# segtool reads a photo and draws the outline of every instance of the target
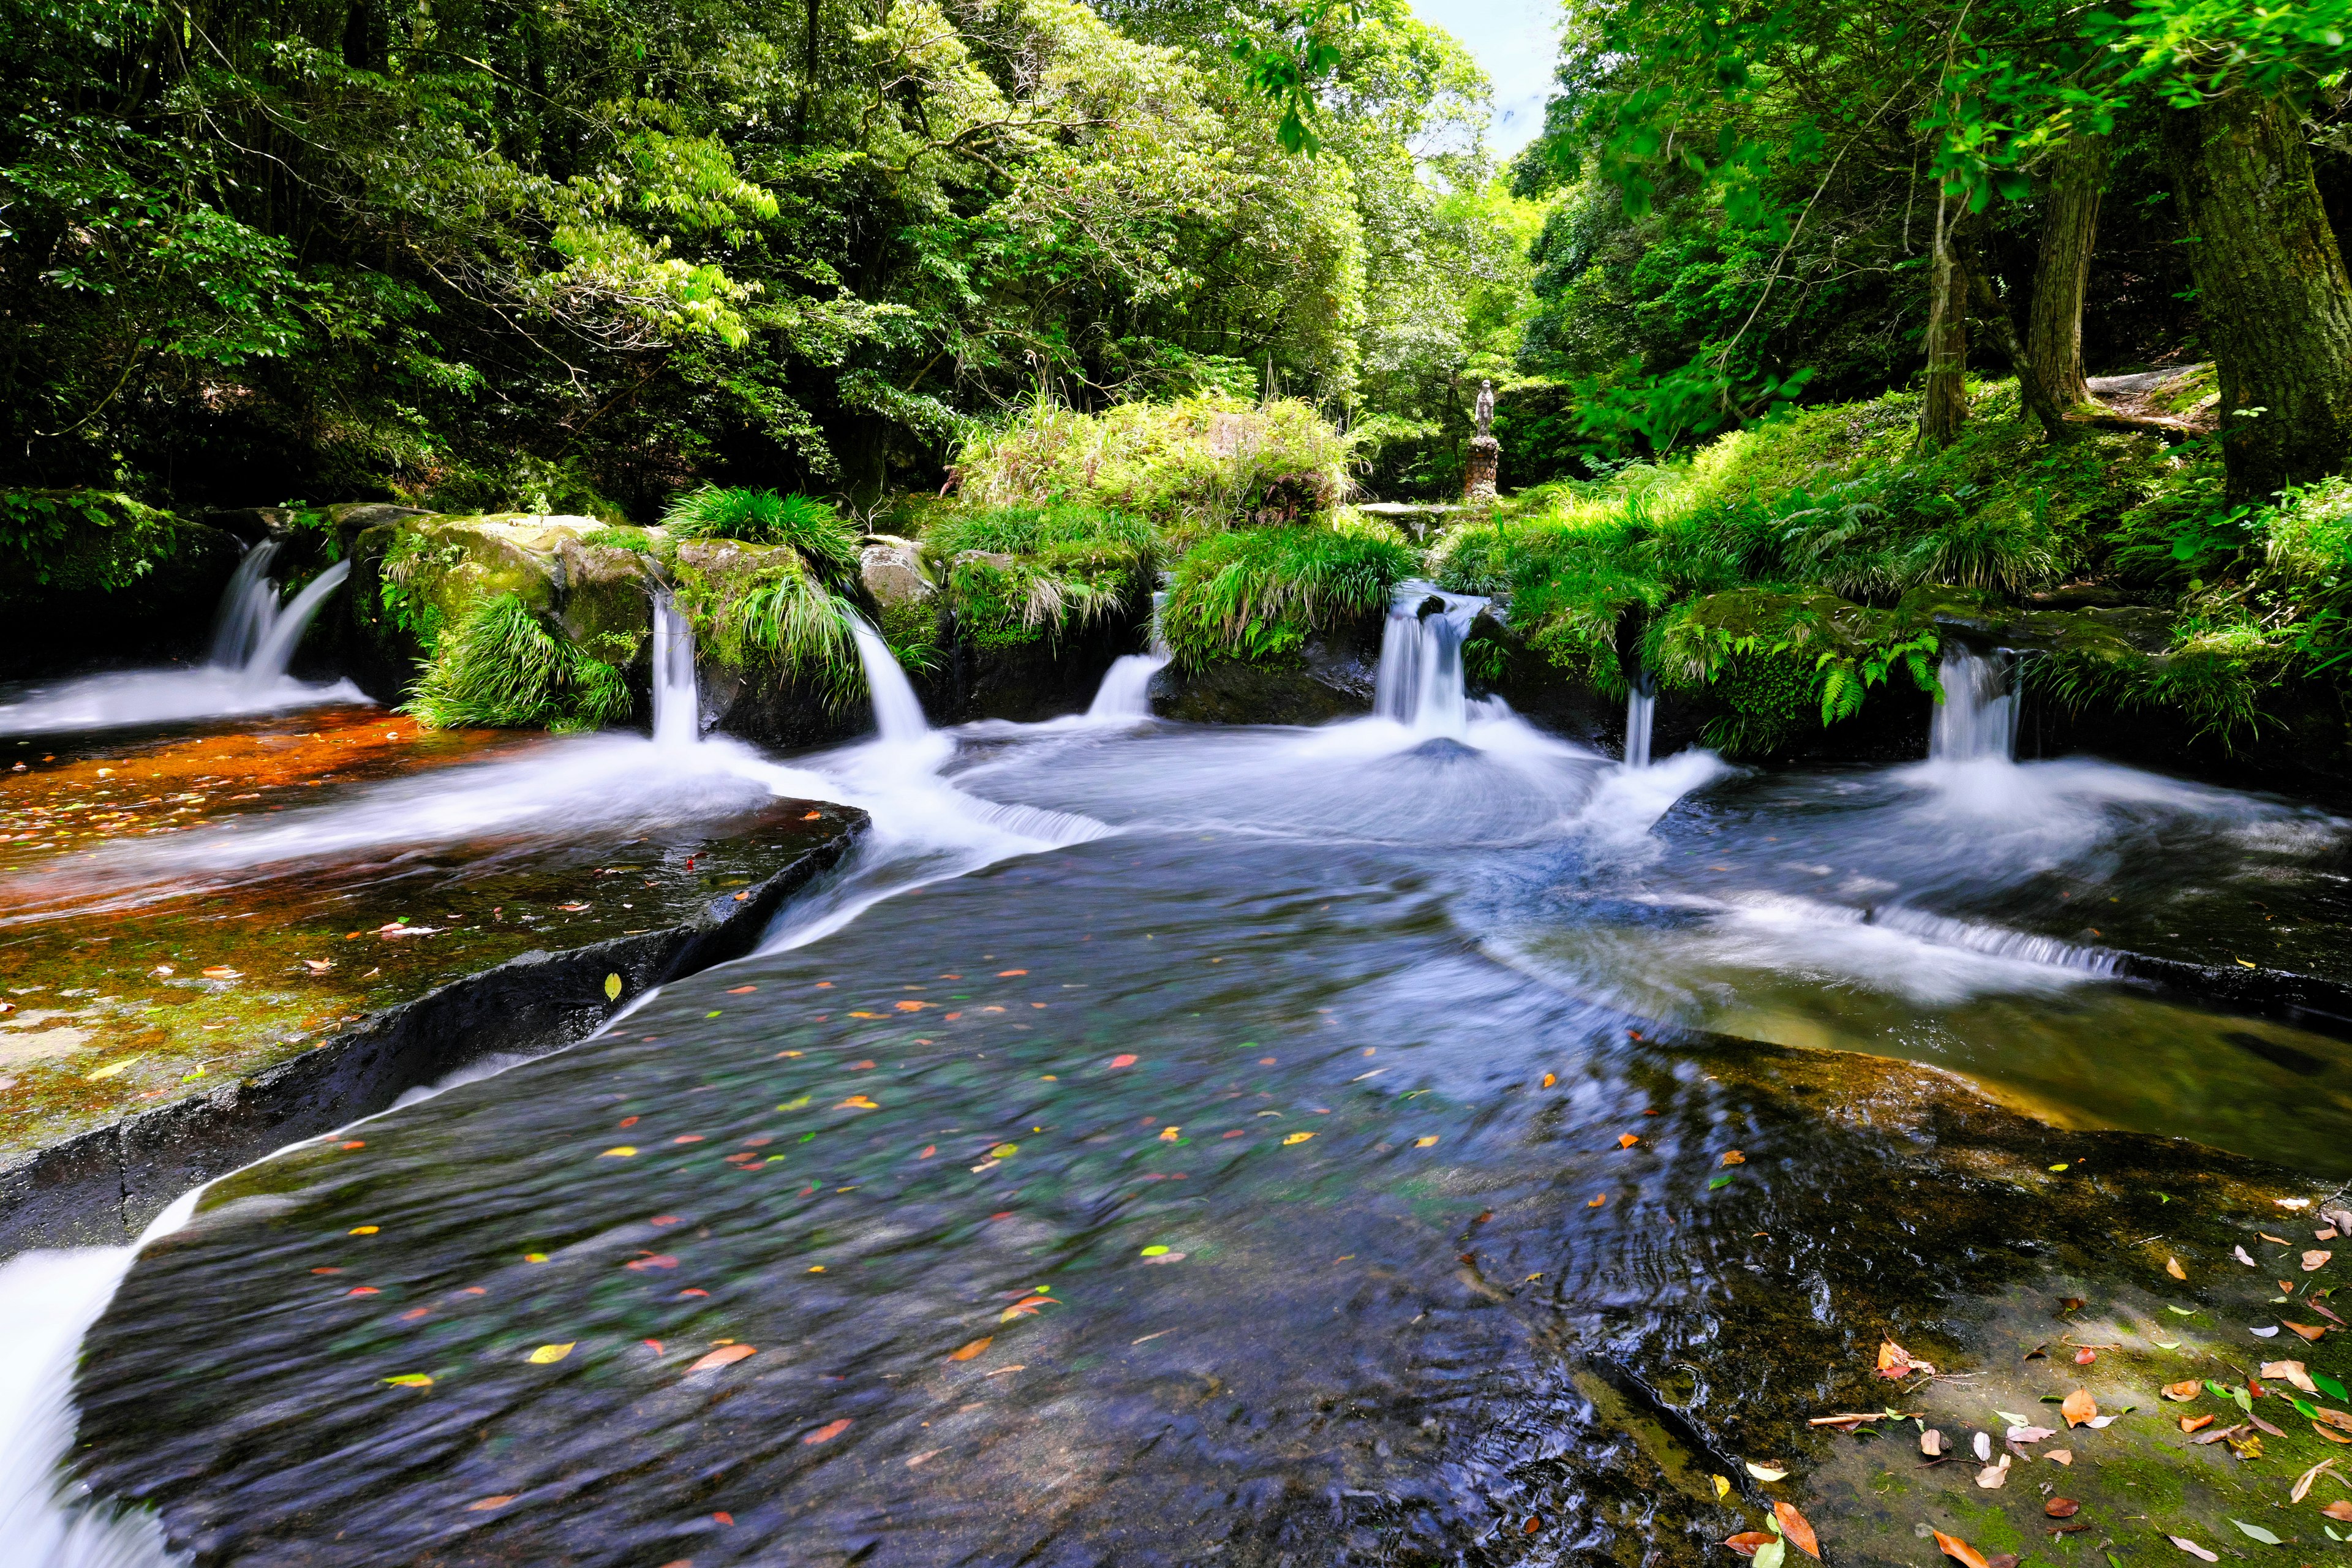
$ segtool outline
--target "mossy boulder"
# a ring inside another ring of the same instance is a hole
[[[330,510],[332,525],[352,562],[349,661],[352,677],[381,700],[397,700],[449,630],[485,604],[511,595],[562,638],[604,663],[628,669],[642,666],[650,627],[659,531],[614,529],[590,517],[513,513],[459,517],[359,507]]]

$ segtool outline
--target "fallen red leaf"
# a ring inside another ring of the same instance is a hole
[[[1821,1557],[1817,1538],[1811,1526],[1794,1506],[1785,1501],[1775,1500],[1774,1510],[1784,1535],[1789,1542],[1818,1561]]]
[[[694,1362],[687,1370],[687,1375],[727,1366],[758,1353],[755,1347],[743,1344],[732,1344],[715,1349]]]
[[[847,1430],[852,1424],[851,1418],[843,1417],[831,1422],[803,1436],[802,1441],[804,1445],[817,1444],[828,1441]]]
[[[1989,1568],[1986,1558],[1962,1539],[1937,1531],[1932,1531],[1935,1541],[1945,1554],[1971,1568]]]
[[[1733,1535],[1725,1541],[1724,1545],[1744,1557],[1752,1557],[1759,1548],[1774,1541],[1776,1537],[1766,1531],[1745,1531]]]

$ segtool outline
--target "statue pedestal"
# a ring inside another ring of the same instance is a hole
[[[1500,449],[1498,441],[1491,436],[1477,436],[1471,440],[1465,478],[1464,499],[1466,503],[1478,504],[1492,501],[1496,496]]]

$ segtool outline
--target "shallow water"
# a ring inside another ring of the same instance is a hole
[[[1750,1237],[1782,1228],[1867,1276],[1885,1255],[1827,1246],[1860,1181],[1903,1151],[1822,1129],[1814,1106],[1733,1089],[1720,1045],[1659,1035],[1658,1020],[1943,1061],[2070,1122],[2174,1133],[2331,1172],[2352,1146],[2341,1047],[2118,983],[2052,905],[2105,897],[2243,902],[2247,879],[2323,888],[2344,825],[2320,814],[2102,766],[1753,778],[1693,752],[1631,771],[1474,704],[1456,740],[1377,720],[1313,731],[991,724],[774,763],[727,746],[698,763],[737,783],[848,800],[875,813],[874,839],[756,958],[671,987],[600,1039],[451,1091],[215,1185],[193,1225],[148,1249],[90,1337],[79,1384],[85,1472],[107,1493],[162,1505],[175,1537],[229,1562],[1067,1562],[1507,1557],[1504,1531],[1559,1554],[1696,1506],[1609,1447],[1569,1340],[1672,1351],[1722,1333],[1711,1299],[1751,1289]],[[441,824],[574,777],[577,803],[608,794],[596,742],[574,742],[434,801]],[[325,840],[426,808],[411,801],[272,827]]]

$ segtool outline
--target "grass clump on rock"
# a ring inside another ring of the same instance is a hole
[[[706,487],[674,500],[662,521],[677,545],[669,567],[677,603],[693,626],[698,645],[713,658],[741,669],[769,671],[804,682],[836,705],[864,693],[864,679],[852,628],[856,610],[844,588],[856,577],[859,557],[858,532],[830,504],[806,497],[765,490]]]
[[[1312,527],[1242,530],[1213,537],[1179,563],[1162,618],[1162,634],[1177,660],[1195,670],[1223,658],[1273,663],[1297,657],[1311,635],[1332,629],[1339,621],[1382,612],[1395,585],[1418,569],[1418,555],[1391,531],[1364,528]]]
[[[430,728],[491,727],[541,727],[559,731],[591,730],[623,721],[631,714],[633,700],[623,668],[548,631],[518,595],[505,593],[485,600],[443,630],[413,695],[400,709]],[[634,647],[611,649],[626,661]]]
[[[859,552],[858,532],[830,503],[801,494],[782,494],[767,489],[708,486],[685,493],[673,501],[663,516],[662,524],[677,539],[731,539],[748,543],[789,546],[822,575],[836,579],[856,570]]]
[[[1158,531],[1143,519],[1078,504],[982,509],[935,525],[924,542],[963,630],[981,647],[997,648],[1053,642],[1137,609],[1147,595],[1161,551]]]

